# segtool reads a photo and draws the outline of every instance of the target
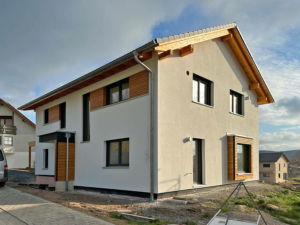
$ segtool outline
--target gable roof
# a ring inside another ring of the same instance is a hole
[[[0,102],[4,104],[10,108],[13,112],[17,113],[20,117],[26,121],[32,126],[35,128],[36,127],[35,123],[34,123],[28,118],[14,107],[9,103],[0,98]]]
[[[137,64],[133,57],[133,52],[137,52],[142,62],[152,58],[152,51],[164,52],[183,49],[194,44],[216,38],[225,38],[221,41],[227,41],[237,58],[246,75],[251,83],[252,87],[248,88],[257,92],[259,104],[271,103],[275,101],[254,60],[236,24],[237,23],[231,23],[223,25],[190,32],[162,38],[157,38],[134,50],[101,67],[66,84],[38,98],[19,107],[20,110],[32,110],[57,99],[67,95],[92,84],[125,70]]]
[[[271,153],[260,153],[259,156],[259,162],[276,162],[283,156],[285,157],[288,162],[290,162],[290,160],[286,155],[284,152],[275,152]]]

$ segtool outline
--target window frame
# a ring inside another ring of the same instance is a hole
[[[106,105],[110,105],[114,104],[130,99],[130,94],[127,99],[122,99],[122,85],[128,83],[128,86],[129,86],[129,77],[126,78],[111,84],[107,86],[106,87]],[[110,101],[110,89],[117,87],[118,87],[119,91],[119,101],[112,103]],[[129,91],[130,93],[130,88],[128,87]]]
[[[0,120],[5,120],[4,121],[4,124],[3,125],[6,126],[14,126],[13,121],[13,116],[0,116]],[[11,120],[11,124],[13,125],[8,125],[6,124],[6,120]],[[1,121],[0,121],[0,125],[2,125],[1,123]]]
[[[238,115],[244,116],[244,95],[241,94],[235,91],[231,90],[230,90],[230,98],[231,104],[230,113]],[[237,97],[238,101],[238,112],[234,112],[234,98],[232,97],[231,96],[233,96]]]
[[[213,106],[213,102],[212,97],[213,96],[212,92],[213,88],[212,89],[213,83],[213,82],[196,74],[193,74],[193,82],[196,81],[197,81],[198,86],[197,101],[194,101],[193,95],[194,93],[194,85],[192,85],[192,101],[201,104],[211,106]],[[205,100],[207,102],[201,103],[200,100],[200,83],[202,83],[206,85]]]
[[[49,167],[49,149],[43,149],[43,169],[48,169]]]
[[[82,141],[85,142],[90,141],[90,93],[87,93],[82,96],[82,105],[83,109],[82,120],[82,132],[83,130],[82,137]]]
[[[4,140],[3,144],[6,146],[13,146],[13,137],[11,136],[4,136]],[[6,144],[5,141],[6,138],[11,138],[11,144]]]
[[[106,167],[129,167],[129,163],[127,164],[122,164],[122,141],[129,141],[129,154],[130,156],[130,139],[128,138],[124,138],[122,139],[118,139],[106,141]],[[113,142],[118,142],[119,147],[118,156],[118,164],[110,164],[110,143],[112,143]],[[130,161],[130,157],[129,156],[129,161]]]
[[[60,129],[62,129],[66,128],[66,102],[64,102],[60,104]]]
[[[270,164],[263,164],[263,167],[268,168],[270,168]]]
[[[278,171],[281,171],[281,167],[279,162],[278,167]]]
[[[241,143],[237,143],[237,151],[238,151],[238,147],[239,145],[243,146],[242,150],[244,151],[244,146],[247,146],[247,157],[245,160],[245,156],[243,152],[243,166],[244,171],[239,171],[238,164],[239,164],[239,160],[237,156],[237,173],[240,174],[248,174],[252,173],[251,168],[251,162],[250,164],[251,156],[251,145]],[[247,162],[247,165],[246,166],[248,167],[246,172],[245,169],[245,162]],[[236,153],[238,154],[238,152]]]
[[[278,178],[281,178],[281,176],[279,172],[278,174]]]
[[[270,177],[272,176],[268,173],[264,173],[266,174],[263,174],[263,177]],[[268,175],[269,176],[267,176],[267,175]]]

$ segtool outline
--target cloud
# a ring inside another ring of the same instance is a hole
[[[300,144],[296,143],[294,144],[264,144],[260,145],[259,150],[268,150],[279,151],[296,150],[300,150]]]
[[[260,146],[260,150],[273,150],[278,151],[291,150],[300,149],[300,134],[297,134],[293,132],[283,131],[285,132],[281,132],[275,133],[277,132],[271,133],[265,133],[261,135],[260,134],[259,140]]]
[[[1,97],[16,107],[36,98],[36,94],[41,95],[95,69],[145,43],[151,39],[153,27],[163,21],[169,21],[179,16],[188,2],[176,1],[145,1],[133,0],[129,1],[115,0],[110,1],[96,0],[85,1],[77,0],[67,0],[56,2],[44,0],[34,1],[24,1],[20,0],[12,1],[0,0],[0,28],[1,32],[0,41],[0,91]],[[32,116],[32,112],[24,114]]]

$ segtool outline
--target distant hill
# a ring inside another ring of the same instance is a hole
[[[287,157],[291,159],[297,152],[298,151],[300,150],[285,150],[287,151],[283,151],[287,156]],[[259,153],[269,153],[276,152],[278,151],[266,150],[260,150]]]

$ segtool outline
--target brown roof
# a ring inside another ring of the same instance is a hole
[[[35,123],[34,123],[27,117],[19,111],[9,103],[0,98],[0,102],[4,103],[6,105],[13,111],[16,113],[22,118],[35,128],[36,127]]]

